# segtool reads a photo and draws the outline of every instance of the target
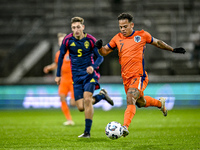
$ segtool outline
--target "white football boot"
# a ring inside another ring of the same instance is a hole
[[[72,126],[76,124],[71,120],[69,120],[63,123],[63,125],[67,126],[72,125]]]
[[[122,126],[123,128],[123,132],[122,136],[125,137],[129,134],[129,132],[126,126]]]
[[[167,115],[167,111],[168,112],[165,106],[165,101],[166,99],[162,97],[159,98],[161,99],[159,99],[162,105],[161,104],[161,108],[160,108],[163,113],[163,114],[166,118]]]

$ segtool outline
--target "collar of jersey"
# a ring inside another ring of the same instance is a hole
[[[127,37],[131,37],[135,32],[135,30],[133,30],[132,34]]]
[[[84,36],[85,35],[81,40],[86,37],[87,37],[87,33],[84,32]],[[73,32],[73,37],[76,39],[74,35],[74,34]],[[78,40],[78,39],[77,38],[77,40]]]

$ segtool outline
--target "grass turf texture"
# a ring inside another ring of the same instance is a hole
[[[114,121],[123,122],[124,109],[114,109],[107,112],[97,109],[95,110],[92,130],[91,131],[91,138],[89,139],[78,138],[77,136],[83,133],[84,129],[84,113],[78,112],[75,108],[70,110],[76,125],[74,126],[63,126],[62,124],[65,120],[61,110],[56,109],[40,110],[0,110],[0,149],[49,149],[56,149],[91,150],[125,150],[136,149],[140,150],[155,149],[161,150],[162,149],[187,149],[185,150],[194,149],[200,149],[200,109],[176,109],[169,111],[168,116],[163,118],[162,112],[157,109],[137,109],[137,113],[133,119],[129,129],[130,134],[126,138],[122,137],[116,140],[110,140],[105,134],[105,127],[109,122]]]

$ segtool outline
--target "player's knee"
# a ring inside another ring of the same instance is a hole
[[[136,102],[137,107],[140,108],[145,106],[145,103],[143,102]]]
[[[144,107],[145,107],[146,103],[145,99],[143,98],[145,97],[141,97],[137,100],[136,104],[139,108]]]
[[[135,105],[138,98],[140,94],[138,90],[135,88],[130,88],[127,93],[127,105]]]
[[[136,99],[134,99],[134,97],[130,95],[129,97],[127,94],[127,105],[135,105],[136,103]]]
[[[62,94],[61,93],[60,98],[61,103],[62,101],[66,101],[66,96]]]
[[[92,98],[88,97],[84,98],[84,106],[86,107],[90,105],[92,105]]]
[[[139,90],[135,88],[129,88],[127,92],[127,96],[131,96],[135,99],[137,100],[139,98],[140,94]]]

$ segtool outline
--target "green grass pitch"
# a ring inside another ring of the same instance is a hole
[[[106,112],[99,109],[95,109],[92,129],[91,132],[91,138],[89,139],[78,138],[77,136],[83,133],[84,129],[84,113],[79,112],[75,107],[71,111],[72,116],[76,124],[75,126],[63,126],[62,124],[65,120],[61,110],[57,109],[21,110],[0,110],[0,149],[16,149],[23,150],[28,149],[33,150],[42,149],[49,150],[51,149],[56,150],[60,150],[64,149],[69,150],[134,150],[150,150],[148,149],[156,150],[167,149],[176,150],[180,149],[181,150],[200,149],[200,109],[198,108],[193,109],[191,108],[174,109],[168,112],[168,116],[163,118],[162,112],[157,109],[145,108],[137,109],[136,115],[133,119],[129,129],[130,134],[126,138],[122,137],[116,140],[110,140],[105,134],[105,128],[106,124],[112,121],[117,121],[123,124],[124,109],[114,109]]]

